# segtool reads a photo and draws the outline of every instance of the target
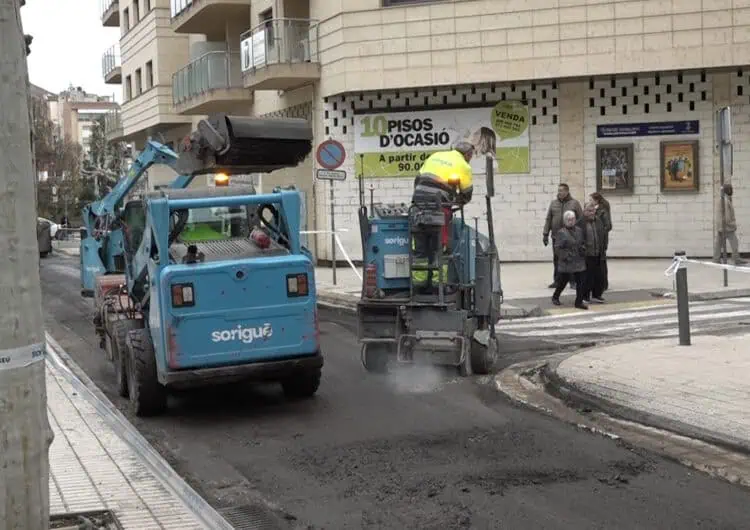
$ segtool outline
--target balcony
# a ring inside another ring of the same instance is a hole
[[[201,115],[216,112],[237,112],[243,114],[247,110],[252,99],[251,93],[243,87],[241,73],[240,52],[209,52],[184,67],[173,75],[172,91],[173,95],[173,104],[177,113],[185,115]]]
[[[120,141],[123,137],[123,129],[122,122],[119,110],[113,110],[105,114],[105,137],[109,142]]]
[[[292,90],[311,83],[320,79],[320,66],[318,56],[318,22],[307,19],[281,19],[269,20],[241,35],[242,71],[244,86],[252,90]]]
[[[119,47],[115,44],[105,52],[102,57],[102,72],[105,84],[121,84],[122,80]]]
[[[227,28],[227,22],[241,20],[250,20],[250,0],[171,0],[171,28],[175,33],[208,35],[209,40],[223,39]]]
[[[120,27],[120,21],[119,0],[100,0],[100,14],[103,26],[106,27]]]

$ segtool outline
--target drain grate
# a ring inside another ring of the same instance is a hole
[[[121,526],[112,512],[107,510],[101,511],[93,511],[58,514],[54,514],[50,516],[50,529],[69,530],[76,530],[83,528],[94,530],[121,530]]]
[[[290,524],[262,504],[251,504],[219,509],[218,512],[237,530],[287,530],[291,528]]]

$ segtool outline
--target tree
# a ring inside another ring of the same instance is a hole
[[[29,141],[31,134],[29,110],[26,57],[18,0],[0,0],[0,80],[0,166],[0,288],[3,310],[0,314],[0,438],[0,499],[0,530],[49,528],[49,450],[53,437],[47,414],[46,401],[45,366],[43,351],[44,338],[36,236],[36,215],[34,205],[34,171]]]
[[[128,146],[121,142],[108,142],[106,136],[104,115],[92,127],[89,146],[89,153],[84,163],[84,178],[92,180],[96,199],[106,195],[114,186],[124,172],[125,154]]]
[[[66,137],[61,137],[58,133],[55,126],[43,112],[32,112],[33,147],[37,174],[44,174],[47,178],[38,184],[37,203],[39,215],[50,219],[57,220],[63,215],[69,216],[69,221],[73,221],[79,214],[81,202],[80,194],[87,184],[81,181],[81,170],[82,150],[81,146]]]

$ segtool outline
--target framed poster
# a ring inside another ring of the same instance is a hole
[[[634,181],[633,175],[634,161],[634,154],[633,144],[598,144],[596,148],[596,190],[605,193],[629,193],[633,191]]]
[[[660,187],[662,192],[681,191],[699,191],[699,140],[686,140],[684,141],[662,141],[660,147]]]

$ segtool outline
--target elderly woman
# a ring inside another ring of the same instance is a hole
[[[584,296],[584,301],[590,302],[605,303],[602,296],[604,288],[602,260],[604,255],[606,232],[604,224],[597,212],[596,203],[590,202],[585,205],[582,218],[578,223],[583,232],[585,244],[585,261],[586,267]]]
[[[575,281],[576,289],[575,307],[579,309],[589,309],[583,302],[585,286],[585,272],[586,268],[584,231],[576,222],[576,214],[568,209],[563,215],[563,227],[559,231],[554,241],[554,249],[558,263],[558,275],[555,290],[552,297],[552,304],[561,305],[559,297],[566,285],[570,282]]]

